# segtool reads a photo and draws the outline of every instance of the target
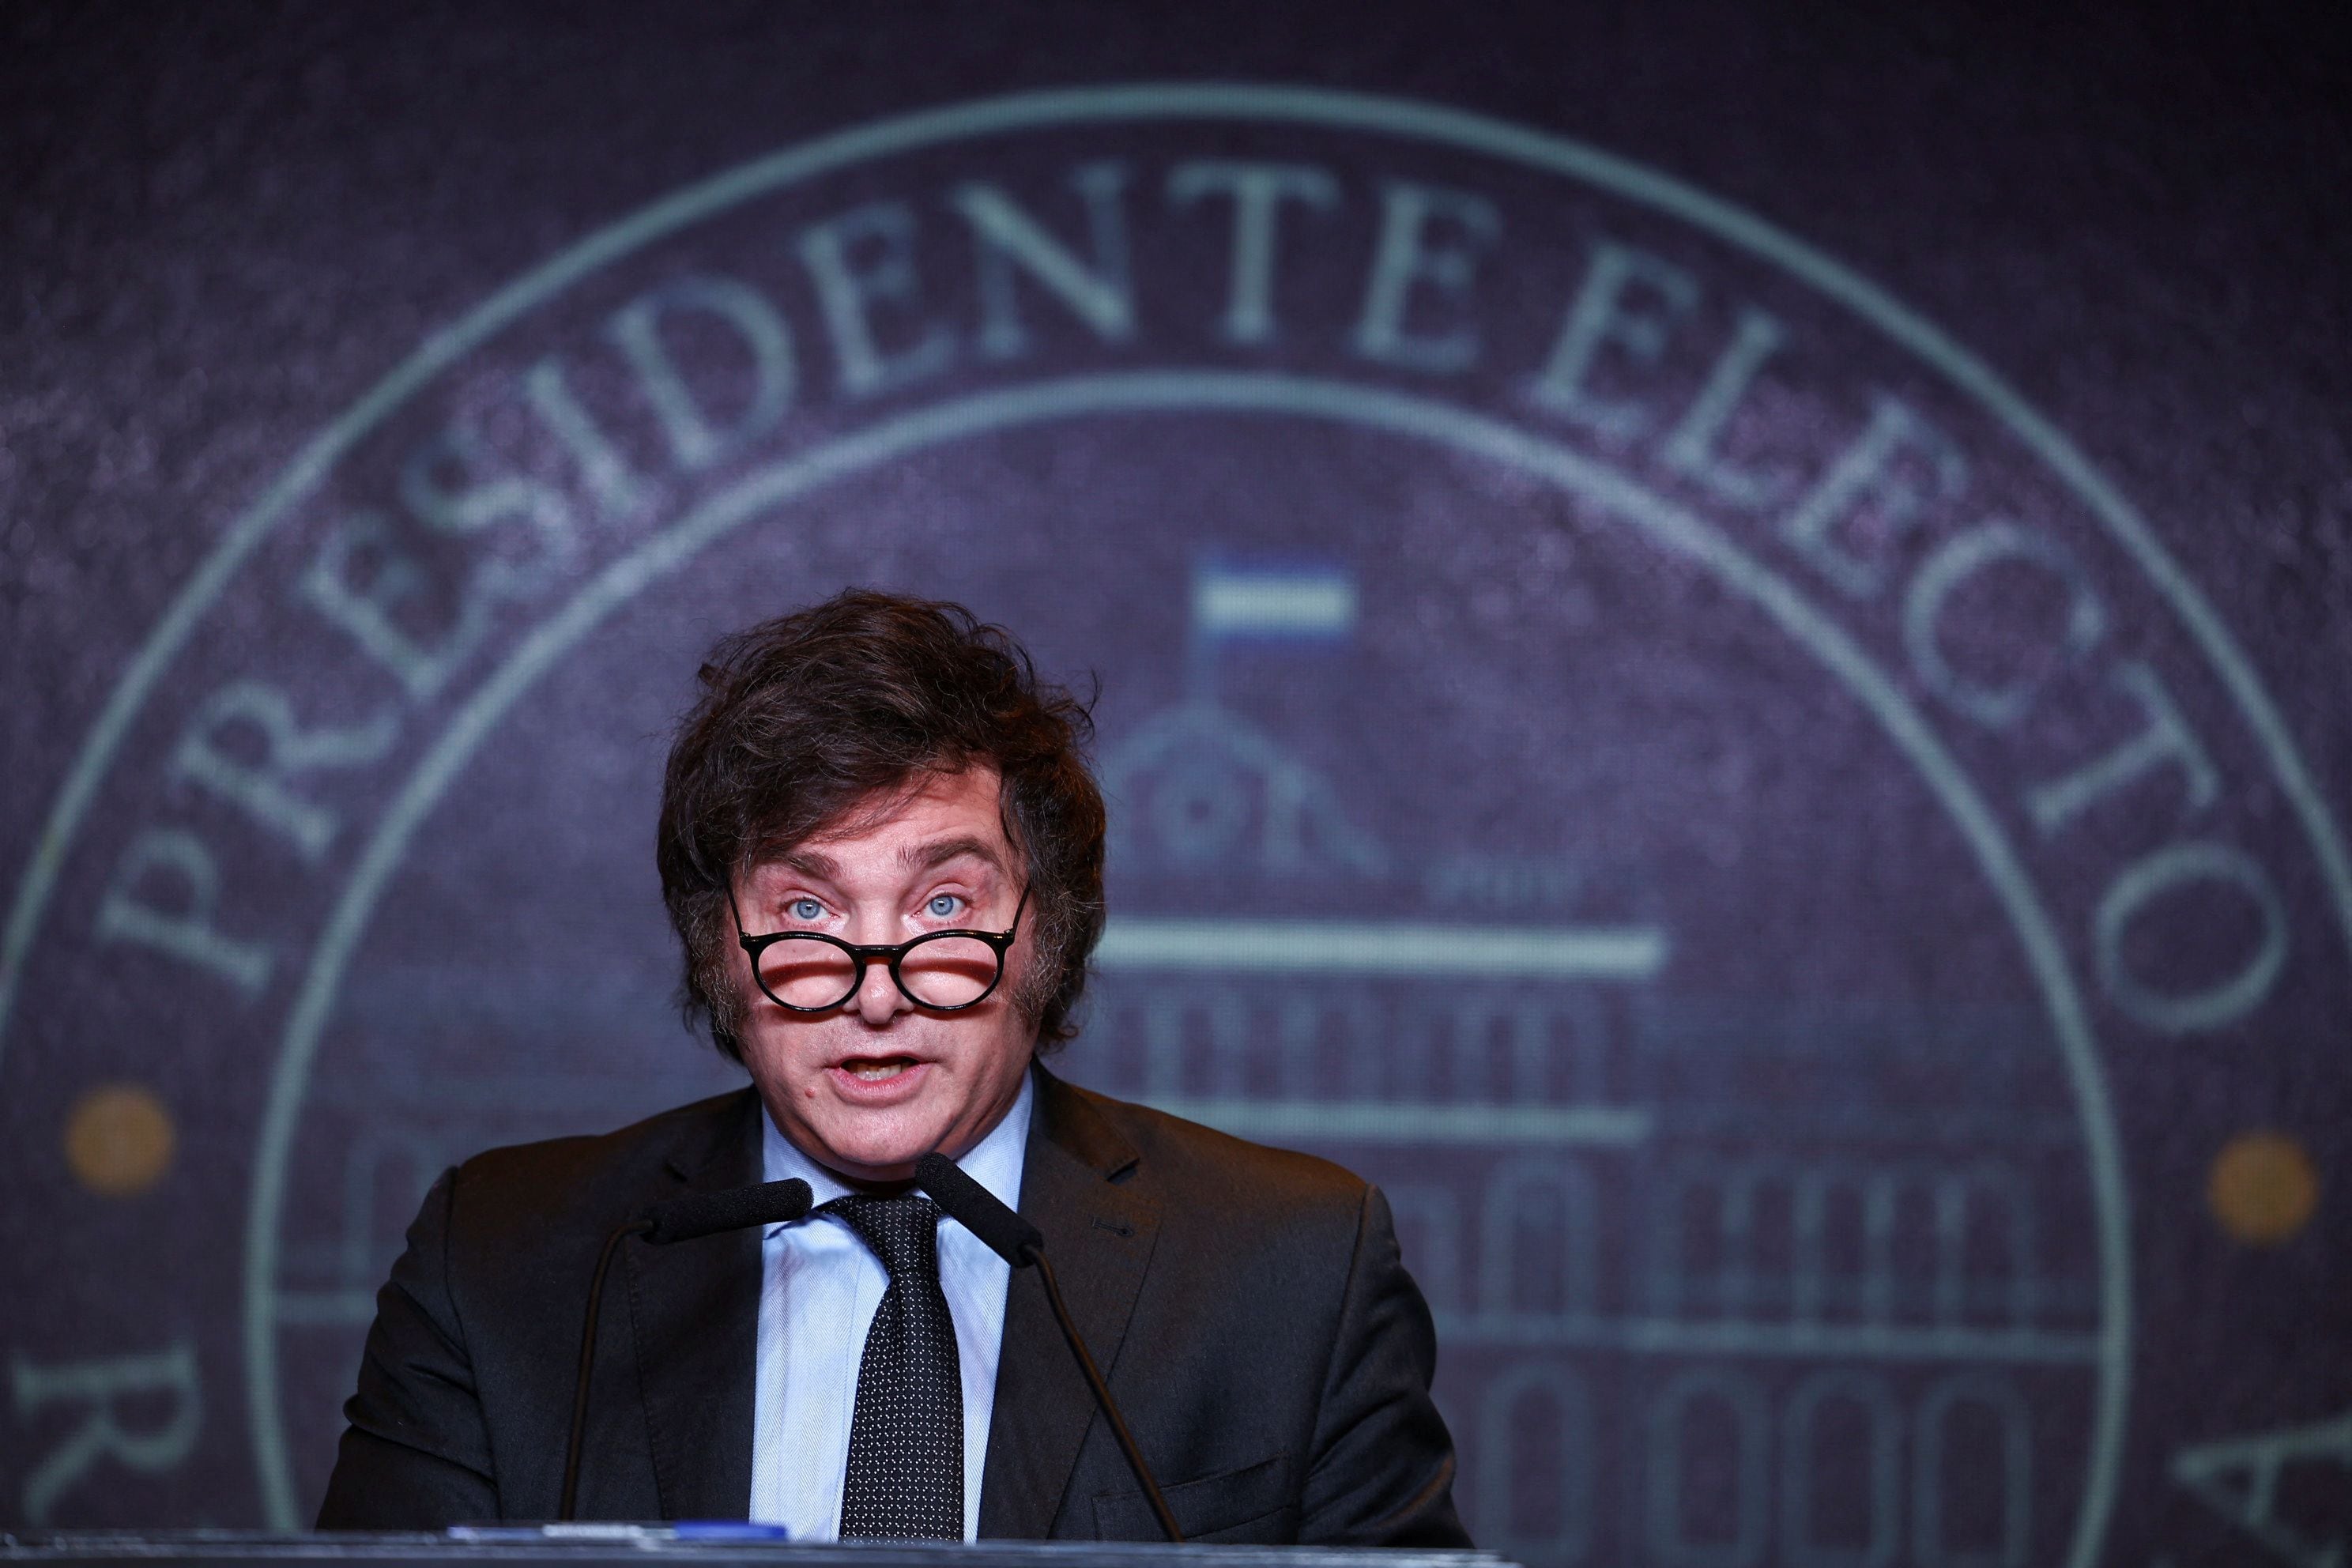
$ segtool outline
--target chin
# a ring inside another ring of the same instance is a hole
[[[893,1179],[909,1174],[914,1163],[935,1147],[944,1130],[927,1136],[910,1135],[904,1128],[841,1128],[824,1139],[824,1145],[831,1159],[826,1162],[847,1173],[887,1173]]]

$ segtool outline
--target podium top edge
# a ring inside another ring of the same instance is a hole
[[[0,1562],[138,1565],[152,1568],[176,1562],[217,1565],[234,1563],[284,1564],[366,1563],[376,1568],[509,1561],[561,1562],[571,1568],[643,1563],[647,1557],[690,1558],[698,1564],[772,1563],[783,1556],[810,1568],[940,1568],[946,1558],[971,1568],[1064,1568],[1108,1559],[1136,1568],[1156,1562],[1201,1562],[1235,1568],[1516,1568],[1498,1553],[1474,1550],[1016,1541],[807,1542],[676,1537],[653,1525],[641,1533],[541,1535],[529,1527],[462,1537],[424,1532],[281,1532],[219,1530],[0,1531]]]

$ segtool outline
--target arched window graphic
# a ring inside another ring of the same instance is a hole
[[[1250,1037],[1246,999],[1232,987],[1153,985],[1139,1001],[1146,1057],[1145,1092],[1160,1099],[1192,1095],[1238,1096],[1245,1090]]]
[[[1756,1568],[1765,1555],[1769,1527],[1769,1416],[1765,1395],[1753,1377],[1732,1369],[1694,1368],[1677,1373],[1660,1387],[1650,1404],[1647,1422],[1645,1508],[1646,1533],[1651,1556],[1669,1568]],[[1728,1495],[1687,1484],[1695,1474],[1728,1475]]]
[[[1592,1542],[1594,1436],[1591,1397],[1580,1376],[1563,1365],[1536,1363],[1515,1367],[1491,1383],[1482,1394],[1477,1421],[1477,1466],[1472,1520],[1475,1535],[1483,1545],[1513,1560],[1570,1568],[1583,1559]],[[1534,1455],[1556,1454],[1557,1466],[1543,1466]]]
[[[1454,1025],[1451,999],[1407,988],[1388,993],[1394,1000],[1390,1017],[1383,1025],[1381,1047],[1384,1099],[1422,1103],[1451,1101]]]
[[[1644,1249],[1645,1305],[1659,1317],[1815,1327],[1834,1322],[1878,1328],[2032,1328],[2045,1301],[2036,1254],[2036,1218],[2031,1195],[2013,1171],[1987,1163],[1959,1173],[1905,1165],[1828,1162],[1792,1167],[1769,1162],[1687,1163],[1662,1177]]]
[[[1591,1178],[1582,1167],[1563,1160],[1524,1160],[1503,1164],[1490,1176],[1481,1205],[1479,1310],[1491,1329],[1526,1331],[1589,1321],[1597,1310],[1596,1261],[1597,1205]]]
[[[1915,1558],[1920,1568],[2023,1568],[2031,1547],[2031,1485],[2032,1458],[2030,1413],[2022,1395],[2010,1380],[1997,1373],[1973,1372],[1948,1375],[1929,1387],[1916,1415],[1913,1525]],[[1989,1540],[1962,1540],[1948,1500],[1962,1491],[1980,1491],[1997,1481],[1999,1488],[1998,1524]],[[1977,1442],[1965,1442],[1963,1424],[1977,1426]],[[1981,1442],[1989,1422],[1991,1443]]]
[[[1780,1465],[1780,1533],[1783,1559],[1794,1568],[1890,1568],[1901,1546],[1903,1417],[1884,1377],[1849,1368],[1810,1373],[1791,1393],[1783,1412]],[[1822,1520],[1825,1503],[1866,1510],[1860,1540],[1836,1540]],[[1859,1446],[1825,1432],[1824,1412],[1836,1415],[1842,1409],[1860,1414],[1867,1439]]]
[[[1431,1032],[1445,1040],[1441,1082],[1447,1086],[1447,1099],[1505,1105],[1558,1102],[1575,1095],[1555,1058],[1572,1068],[1583,1056],[1595,1055],[1601,1030],[1596,1000],[1576,993],[1532,994],[1526,986],[1473,986],[1428,1011]]]
[[[1883,1327],[1897,1320],[1902,1287],[1895,1259],[1896,1234],[1906,1184],[1905,1173],[1895,1169],[1828,1163],[1805,1168],[1793,1183],[1792,1220],[1796,1241],[1790,1284],[1792,1318],[1815,1322],[1828,1315]]]
[[[1938,1328],[1991,1324],[2022,1331],[2032,1329],[2041,1305],[2035,1215],[2031,1193],[2012,1170],[1989,1163],[1939,1176],[1936,1192],[1937,1258],[1935,1320]],[[1991,1242],[1992,1259],[1986,1259],[1987,1242]]]
[[[1659,1200],[1653,1209],[1647,1242],[1644,1291],[1649,1310],[1664,1319],[1699,1317],[1739,1322],[1752,1315],[1758,1292],[1752,1264],[1754,1223],[1759,1191],[1773,1184],[1785,1188],[1792,1178],[1766,1165],[1696,1161],[1669,1172],[1658,1183]]]
[[[1277,1083],[1285,1097],[1306,1100],[1336,1098],[1371,1102],[1384,1098],[1382,1046],[1395,1027],[1381,1002],[1352,984],[1308,985],[1288,981],[1272,987]]]

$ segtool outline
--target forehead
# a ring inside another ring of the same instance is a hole
[[[950,858],[977,858],[1009,872],[1018,858],[1002,820],[1000,779],[993,768],[976,766],[953,773],[926,773],[899,788],[877,792],[860,801],[826,827],[756,868],[755,875],[774,868],[808,870],[833,876],[919,871]]]

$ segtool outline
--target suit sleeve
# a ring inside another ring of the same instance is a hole
[[[457,1175],[453,1169],[437,1179],[407,1234],[406,1247],[377,1298],[377,1312],[367,1339],[355,1394],[344,1405],[348,1423],[317,1524],[323,1530],[415,1530],[499,1517],[487,1429],[464,1334],[447,1279],[447,1247]]]
[[[1299,1537],[1301,1543],[1462,1548],[1472,1545],[1452,1500],[1454,1459],[1451,1438],[1430,1394],[1436,1351],[1433,1320],[1420,1290],[1403,1267],[1388,1204],[1377,1188],[1367,1188],[1360,1214],[1355,1250],[1320,1401]]]

